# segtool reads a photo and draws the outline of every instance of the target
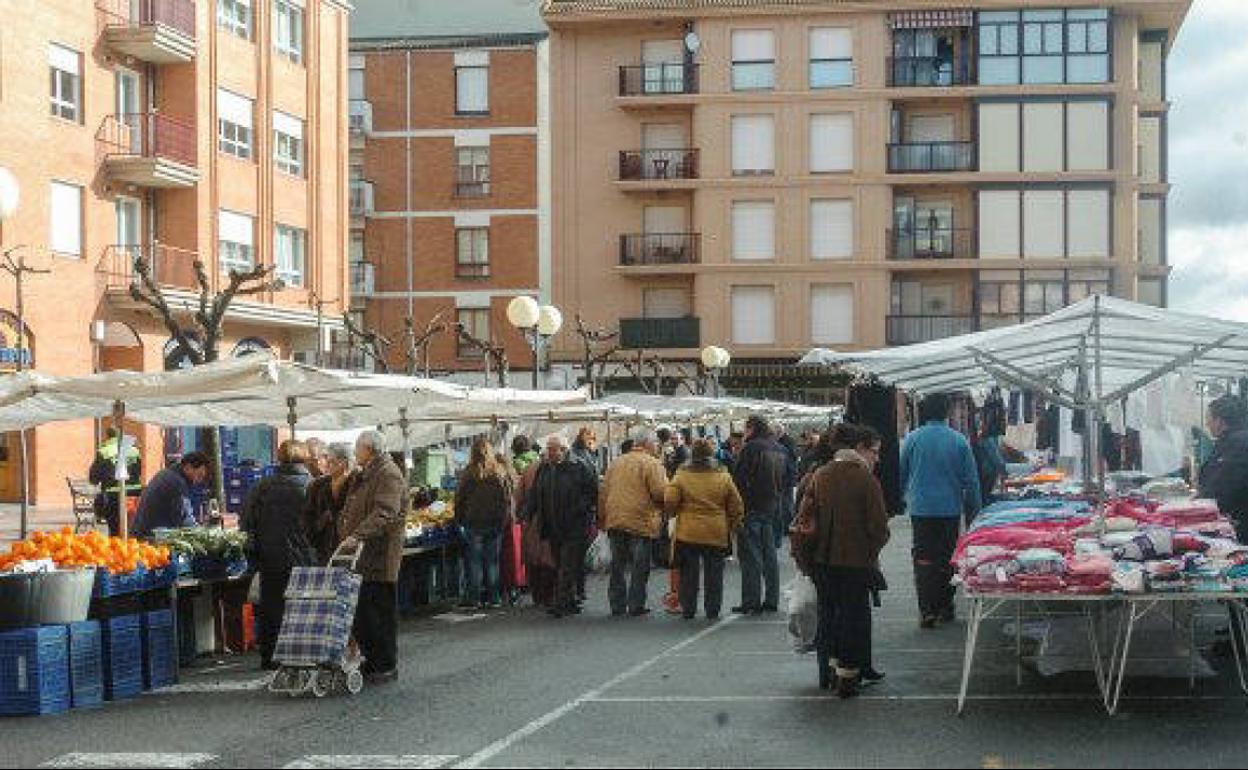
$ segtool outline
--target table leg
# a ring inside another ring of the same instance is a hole
[[[1248,694],[1248,678],[1246,678],[1241,643],[1248,631],[1248,623],[1245,623],[1245,608],[1239,599],[1227,602],[1229,620],[1232,627],[1231,643],[1242,693]]]
[[[964,710],[971,672],[973,665],[977,640],[983,612],[983,599],[974,597],[971,601],[971,614],[967,628],[966,647],[964,653],[964,664],[957,709],[957,713],[960,717]]]
[[[1021,628],[1023,620],[1023,602],[1016,602],[1015,634],[1016,672],[1016,687],[1022,687],[1022,665],[1023,661],[1022,650],[1022,641]]]
[[[1107,688],[1103,657],[1100,648],[1099,635],[1102,629],[1097,626],[1103,626],[1103,616],[1100,605],[1084,605],[1084,614],[1087,621],[1090,649],[1094,671],[1097,681],[1097,685],[1104,699]],[[1095,606],[1096,612],[1092,611]]]
[[[1128,617],[1125,634],[1122,640],[1122,653],[1117,665],[1117,672],[1111,672],[1111,677],[1115,677],[1113,684],[1113,691],[1107,703],[1107,711],[1111,716],[1116,715],[1119,706],[1123,684],[1127,667],[1129,662],[1129,651],[1136,620],[1148,611],[1137,615],[1137,601],[1127,601],[1129,616]]]

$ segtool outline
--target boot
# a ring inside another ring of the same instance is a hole
[[[857,671],[837,668],[836,694],[840,699],[848,699],[858,696],[860,687],[859,676]]]
[[[834,666],[832,664],[826,651],[818,649],[816,650],[817,660],[819,689],[823,690],[827,690],[831,689],[833,682],[832,682]]]

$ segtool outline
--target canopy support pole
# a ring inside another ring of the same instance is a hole
[[[288,412],[287,415],[287,423],[290,433],[290,438],[292,441],[296,440],[296,427],[298,419],[297,410],[297,397],[291,396],[286,399]]]
[[[607,409],[604,413],[605,428],[606,450],[606,455],[608,462],[614,457],[614,448],[611,414]]]
[[[1112,404],[1122,399],[1131,393],[1144,387],[1154,381],[1172,373],[1183,366],[1194,362],[1208,353],[1220,347],[1235,336],[1228,334],[1211,343],[1197,346],[1187,353],[1174,359],[1170,362],[1151,371],[1132,382],[1117,389],[1103,399],[1103,404]]]
[[[123,541],[129,538],[129,518],[127,510],[127,485],[124,481],[117,486],[118,523],[118,535]],[[125,404],[120,400],[115,400],[113,407],[113,423],[118,431],[118,449],[124,448],[122,426],[125,414]],[[125,457],[119,453],[118,457],[120,464],[116,467],[125,470]]]
[[[1095,298],[1093,324],[1096,387],[1095,412],[1096,421],[1092,427],[1096,461],[1098,494],[1103,500],[1106,490],[1106,465],[1103,459],[1102,434],[1105,410],[1104,399],[1104,368],[1102,342],[1102,297],[1098,294]]]
[[[408,471],[408,467],[410,462],[410,422],[408,418],[408,411],[407,407],[399,407],[399,417],[398,425],[399,425],[403,441],[403,449],[405,484]]]
[[[1030,374],[988,352],[973,348],[968,348],[983,367],[994,375],[1010,384],[1035,391],[1043,395],[1049,400],[1077,409],[1078,395],[1070,393],[1058,386],[1041,381]]]

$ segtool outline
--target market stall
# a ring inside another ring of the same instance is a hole
[[[1138,621],[1150,614],[1166,610],[1176,619],[1194,617],[1193,604],[1223,603],[1235,626],[1243,629],[1248,555],[1219,511],[1206,501],[1167,503],[1154,494],[1116,497],[1099,456],[1101,428],[1110,412],[1140,390],[1169,377],[1205,384],[1238,379],[1248,370],[1248,325],[1155,308],[1109,297],[1094,296],[1058,312],[1023,324],[911,346],[864,352],[810,351],[801,363],[848,367],[916,394],[968,392],[996,387],[1020,388],[1084,416],[1084,483],[986,511],[959,543],[958,565],[971,607],[958,712],[962,710],[974,663],[980,624],[1013,608],[1017,635],[1024,609],[1067,604],[1086,618],[1096,680],[1110,714],[1117,710]],[[1235,651],[1243,685],[1243,662]],[[1047,476],[1033,481],[1059,483]]]

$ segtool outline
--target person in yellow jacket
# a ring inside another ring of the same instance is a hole
[[[701,439],[693,444],[691,462],[677,473],[665,492],[665,511],[676,521],[673,539],[675,554],[675,566],[679,571],[679,595],[683,618],[690,620],[696,616],[700,572],[704,572],[704,606],[707,618],[713,620],[718,618],[722,606],[724,562],[731,551],[731,533],[741,527],[744,519],[744,504],[731,475],[714,461],[715,448],[711,440]]]
[[[612,615],[618,618],[626,614],[636,617],[650,614],[646,604],[653,546],[663,524],[662,513],[667,478],[655,436],[646,432],[634,439],[632,450],[611,464],[601,488],[599,508],[599,529],[608,532],[612,555],[610,580],[608,592]]]

